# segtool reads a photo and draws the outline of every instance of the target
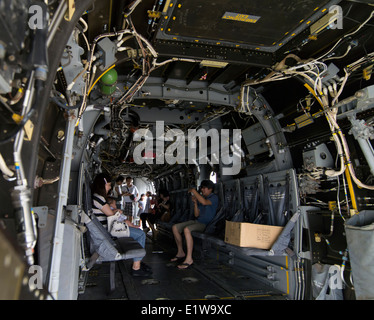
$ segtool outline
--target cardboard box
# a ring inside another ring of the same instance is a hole
[[[242,247],[249,247],[254,248],[265,249],[269,250],[278,237],[282,231],[283,227],[265,225],[240,222],[236,222],[226,221],[225,236],[225,242],[230,244],[235,245]]]

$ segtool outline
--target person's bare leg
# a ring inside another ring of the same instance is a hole
[[[185,256],[185,253],[183,249],[183,244],[182,235],[180,234],[174,224],[172,227],[172,230],[177,247],[177,254],[176,254],[175,258],[173,258],[172,261],[176,261],[178,259],[174,259],[176,258],[182,258]]]
[[[141,261],[140,260],[138,261],[134,261],[133,264],[132,269],[135,270],[139,270],[141,265]]]
[[[188,227],[184,228],[184,233],[186,241],[187,250],[187,254],[185,259],[183,263],[177,267],[181,269],[188,268],[193,262],[192,254],[193,250],[193,238],[190,230],[189,230]]]
[[[154,224],[150,222],[148,218],[147,219],[148,225],[149,225],[152,231],[152,237],[155,241],[157,237],[157,230],[155,230]]]

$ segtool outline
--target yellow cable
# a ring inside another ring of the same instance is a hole
[[[354,190],[353,185],[350,174],[348,166],[352,164],[348,163],[346,168],[345,173],[347,180],[348,187],[351,199],[352,206],[355,211],[356,213],[357,211],[357,205]]]
[[[304,85],[314,96],[323,108],[323,104],[322,102],[317,96],[314,90],[314,89],[311,88],[309,84],[305,83]]]
[[[110,70],[115,67],[115,64],[114,64],[110,67],[97,78],[89,90],[87,94],[87,98],[88,97],[91,91],[96,84],[100,79],[103,76]]]
[[[355,196],[353,185],[351,178],[350,173],[348,166],[352,164],[348,163],[346,168],[345,170],[345,174],[347,179],[348,187],[351,199],[353,209],[357,212],[357,205],[356,201]],[[322,101],[317,97],[313,89],[306,83],[303,85],[314,95],[317,100],[321,105],[323,107]],[[337,133],[333,133],[333,135],[335,134]],[[327,119],[327,114],[326,117]]]

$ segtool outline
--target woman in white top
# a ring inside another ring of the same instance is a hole
[[[141,194],[140,198],[138,202],[138,209],[139,207],[138,213],[137,213],[140,218],[142,221],[142,225],[143,231],[146,227],[145,221],[142,220],[143,217],[145,212],[146,204],[145,194]]]

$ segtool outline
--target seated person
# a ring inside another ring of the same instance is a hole
[[[160,194],[161,202],[158,204],[160,213],[159,216],[161,221],[167,222],[170,220],[171,216],[172,207],[171,206],[170,195],[168,191],[166,190],[162,190],[164,191],[160,191]]]
[[[154,205],[153,209],[151,209],[147,215],[146,219],[149,225],[152,230],[153,239],[156,240],[157,238],[157,231],[155,227],[155,224],[157,220],[167,221],[167,215],[169,215],[169,220],[170,218],[170,213],[171,209],[170,196],[168,191],[166,190],[161,190],[159,193],[160,198],[157,202],[155,195],[150,201],[150,206]]]
[[[177,255],[170,261],[177,261],[180,259],[185,258],[183,263],[177,267],[184,270],[193,264],[192,251],[193,253],[193,238],[191,234],[192,231],[196,231],[203,232],[208,224],[215,216],[218,205],[218,199],[217,195],[213,193],[215,185],[211,180],[203,180],[200,185],[202,196],[194,189],[189,189],[188,192],[192,193],[192,200],[194,203],[194,212],[195,220],[191,220],[173,225],[172,229],[177,248]],[[187,251],[187,256],[183,250],[182,233],[184,233],[186,241]]]
[[[110,176],[103,173],[99,173],[95,178],[93,182],[92,189],[92,196],[93,204],[92,208],[93,212],[100,222],[101,222],[105,229],[107,229],[107,216],[112,216],[118,211],[123,212],[120,210],[115,208],[115,201],[111,203],[111,207],[107,201],[107,194],[111,187]],[[129,221],[125,219],[125,223],[129,226],[130,233],[130,237],[137,241],[145,249],[145,242],[146,238],[144,233],[139,228],[135,226]],[[148,266],[143,263],[141,263],[141,259],[134,258],[132,269],[132,276],[146,276],[150,275],[150,271]]]

